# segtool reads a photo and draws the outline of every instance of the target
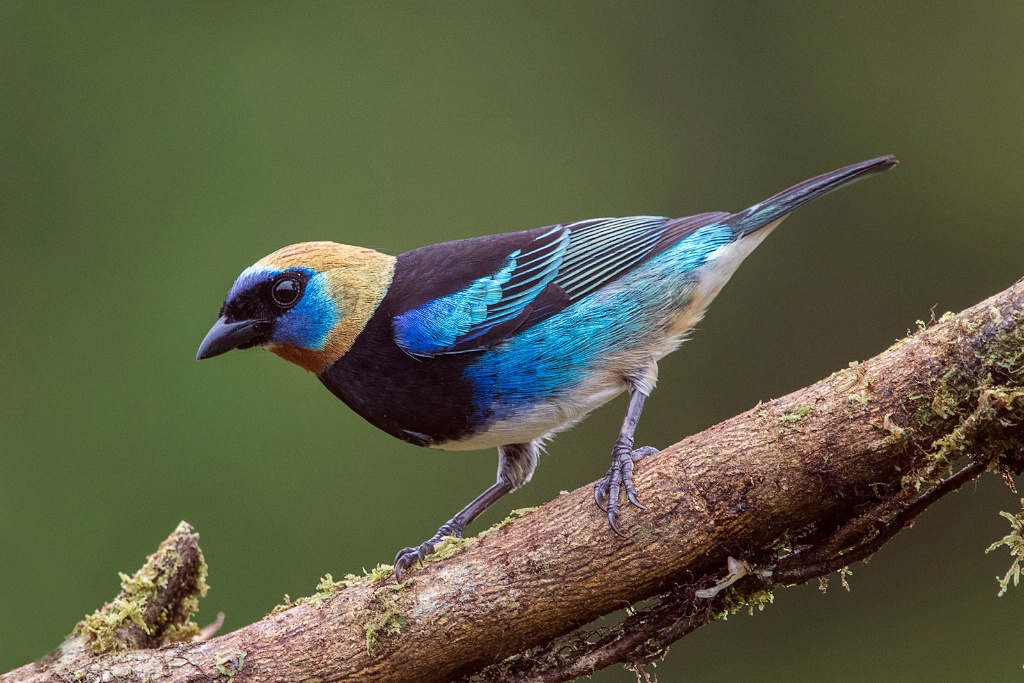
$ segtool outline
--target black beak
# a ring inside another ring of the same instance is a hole
[[[197,353],[196,359],[201,360],[219,355],[235,349],[251,341],[267,332],[272,323],[261,320],[245,320],[234,322],[228,322],[222,315],[209,331],[202,342]]]

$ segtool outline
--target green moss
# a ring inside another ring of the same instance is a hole
[[[185,577],[185,582],[194,588],[187,593],[176,597],[156,614],[147,615],[147,608],[152,604],[167,601],[168,578],[183,572],[184,561],[178,548],[179,542],[196,542],[188,537],[196,536],[191,526],[182,522],[138,571],[131,575],[119,573],[122,590],[116,598],[77,624],[72,635],[85,637],[94,652],[99,653],[139,646],[139,638],[130,637],[133,629],[153,638],[145,642],[146,647],[158,647],[165,644],[190,640],[200,633],[199,626],[189,619],[199,608],[199,601],[208,591],[207,576],[208,568],[197,545],[198,561],[194,576]]]
[[[952,334],[962,343],[972,343],[975,349],[973,362],[957,366],[941,375],[924,375],[915,390],[907,392],[908,410],[899,412],[901,424],[897,425],[893,414],[886,415],[883,426],[889,433],[884,443],[891,446],[905,442],[919,430],[941,429],[946,435],[934,441],[925,463],[903,477],[903,487],[921,490],[948,472],[959,459],[984,453],[996,459],[993,468],[1021,469],[1020,441],[1007,433],[1005,427],[1024,418],[1024,331],[994,306],[981,321],[950,321],[953,316],[945,314],[939,322],[951,324],[944,334]]]
[[[923,465],[905,475],[901,480],[901,484],[904,489],[912,489],[920,491],[929,486],[942,476],[950,471],[953,465],[965,451],[966,444],[970,442],[965,437],[963,424],[954,428],[950,434],[933,442],[933,448]]]
[[[927,460],[923,466],[903,478],[903,486],[921,490],[951,469],[952,465],[961,458],[983,452],[991,454],[993,468],[998,468],[1003,459],[1009,457],[1019,458],[1020,442],[1007,434],[1004,427],[1024,419],[1024,389],[1015,388],[983,386],[964,390],[967,395],[977,393],[976,408],[971,414],[961,419],[947,435],[934,441]]]
[[[913,432],[913,430],[906,428],[897,428],[890,432],[883,440],[883,444],[890,447],[908,443]],[[896,468],[899,472],[899,467],[897,464]]]
[[[729,588],[724,595],[724,609],[717,617],[724,620],[746,607],[749,615],[753,616],[755,607],[758,611],[763,611],[765,606],[774,602],[774,592],[769,588],[763,588],[747,593],[742,592],[734,588]]]
[[[190,621],[184,624],[172,624],[166,628],[162,636],[161,643],[164,644],[180,642],[191,642],[202,633],[202,629],[194,622]]]
[[[985,550],[986,554],[1000,547],[1005,546],[1009,548],[1012,559],[1012,563],[1006,574],[1001,578],[997,577],[1000,586],[999,597],[1003,596],[1008,589],[1011,579],[1015,587],[1019,585],[1021,573],[1021,562],[1024,557],[1024,498],[1021,502],[1022,510],[1015,514],[1000,511],[1000,515],[1007,519],[1011,525],[1011,533]]]
[[[991,339],[980,347],[977,355],[980,362],[986,367],[1016,384],[1024,383],[1024,328],[1004,327],[999,327]],[[1002,316],[997,309],[991,309],[997,313],[1000,321],[997,325],[1001,325]]]
[[[347,574],[340,580],[335,580],[330,573],[326,574],[316,586],[317,591],[313,595],[293,601],[286,594],[284,603],[277,605],[269,614],[277,614],[298,605],[310,605],[318,608],[323,606],[342,590],[361,584],[382,581],[394,575],[393,565],[379,564],[369,571],[363,569],[363,575]],[[408,581],[400,585],[407,585]]]
[[[487,529],[480,532],[477,537],[483,538],[496,531],[505,527],[537,510],[537,506],[513,509],[507,517]]]
[[[463,550],[473,545],[478,541],[478,537],[472,537],[462,538],[453,536],[449,536],[442,539],[435,547],[433,552],[424,559],[428,562],[438,562],[452,557],[458,554]]]
[[[293,601],[288,594],[284,596],[284,602],[274,607],[269,614],[274,615],[288,610],[298,605],[310,605],[318,608],[325,605],[342,590],[360,584],[385,581],[394,575],[394,566],[387,564],[380,564],[368,571],[364,569],[362,575],[347,574],[340,580],[335,580],[331,574],[326,574],[317,585],[317,591],[313,595]],[[473,537],[463,538],[451,536],[443,538],[436,546],[434,551],[424,559],[428,562],[439,562],[454,556],[490,534],[509,525],[537,509],[535,506],[512,510],[507,517]],[[412,583],[412,578],[393,587],[400,590]],[[374,633],[386,633],[388,629],[371,628]]]
[[[943,419],[947,419],[957,411],[961,402],[965,398],[964,389],[970,391],[968,383],[963,380],[962,373],[954,368],[942,376],[939,380],[932,399],[931,408],[935,415]]]
[[[955,367],[940,377],[929,376],[918,385],[919,389],[906,397],[915,405],[917,418],[921,425],[927,427],[938,421],[947,420],[954,416],[961,410],[963,405],[976,398],[979,387],[973,372],[969,373]]]
[[[477,542],[498,530],[506,527],[521,518],[536,510],[538,507],[526,507],[512,510],[507,517],[481,532],[474,537],[459,537],[449,536],[442,539],[435,547],[434,551],[424,559],[428,562],[438,562],[451,558]]]
[[[345,581],[350,582],[346,585],[352,585],[356,582],[369,581],[382,581],[394,575],[394,566],[390,564],[378,564],[368,572],[364,571],[364,577],[358,577],[352,574],[346,574]]]
[[[860,408],[865,408],[870,401],[870,393],[865,389],[857,393],[849,396],[847,400],[852,404]]]
[[[320,607],[330,601],[337,593],[341,589],[345,587],[344,582],[336,582],[331,574],[327,573],[316,586],[317,590],[313,595],[299,599],[296,604],[309,604],[315,607]]]
[[[230,679],[240,672],[244,667],[247,652],[243,650],[237,650],[228,652],[214,652],[214,665],[217,671],[222,675]]]
[[[781,420],[786,423],[793,423],[801,421],[813,413],[813,406],[807,405],[801,405],[798,409],[792,413],[782,415]]]
[[[93,651],[97,654],[122,649],[127,647],[121,636],[122,630],[134,625],[142,629],[146,634],[150,634],[150,630],[143,617],[147,599],[145,595],[126,598],[119,597],[92,614],[87,616],[76,626],[73,635],[86,637]]]
[[[276,615],[294,607],[297,603],[293,602],[288,594],[285,594],[283,602],[275,606],[267,616]]]
[[[399,607],[399,594],[408,586],[408,581],[401,584],[386,585],[374,591],[374,598],[370,608],[370,616],[362,625],[365,635],[365,643],[367,652],[371,652],[380,642],[384,638],[390,636],[397,636],[404,629],[407,619]]]
[[[414,583],[414,579],[408,579],[400,584],[387,584],[375,589],[369,610],[369,616],[362,625],[366,638],[367,651],[372,650],[383,637],[396,635],[400,633],[406,622],[406,617],[398,610],[398,595]],[[271,614],[277,614],[298,605],[310,605],[318,609],[325,605],[342,590],[358,585],[383,581],[394,575],[393,566],[381,564],[369,571],[364,570],[362,575],[348,574],[341,580],[335,580],[331,574],[326,574],[317,585],[317,592],[310,596],[293,601],[286,594],[284,603],[275,607]]]

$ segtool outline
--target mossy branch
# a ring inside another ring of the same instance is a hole
[[[317,595],[278,607],[263,620],[214,639],[172,642],[195,632],[186,623],[204,586],[204,567],[191,527],[180,527],[135,577],[123,577],[123,594],[81,624],[56,654],[0,677],[0,683],[59,681],[361,681],[429,683],[435,681],[567,681],[618,661],[636,668],[661,656],[669,644],[716,617],[770,603],[772,589],[821,577],[871,555],[931,503],[988,469],[1009,478],[1024,471],[1024,280],[1009,289],[968,310],[925,325],[878,356],[838,372],[812,386],[767,403],[684,440],[637,464],[636,484],[648,510],[629,512],[622,520],[629,538],[611,535],[587,485],[476,539],[446,541],[438,557],[397,586],[386,567],[366,576],[322,581]],[[1021,515],[1007,515],[1014,527],[1004,540],[1016,559],[1004,585],[1019,577]],[[585,628],[593,619],[647,601],[616,626],[602,631]],[[179,564],[167,548],[194,547]]]
[[[156,648],[168,643],[191,641],[200,635],[199,626],[189,620],[199,607],[199,599],[207,594],[207,565],[198,544],[199,536],[188,523],[182,522],[147,560],[143,567],[132,575],[120,574],[122,590],[114,600],[83,619],[74,629],[71,637],[82,639],[95,654],[126,649]]]

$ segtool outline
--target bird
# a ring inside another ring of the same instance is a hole
[[[639,216],[594,219],[434,244],[393,256],[368,248],[315,240],[283,247],[244,269],[231,286],[217,319],[198,348],[197,361],[238,349],[262,347],[312,373],[332,393],[371,424],[397,438],[419,446],[453,451],[498,449],[497,481],[446,522],[426,542],[399,550],[394,562],[395,578],[429,555],[445,536],[460,536],[468,525],[496,501],[530,481],[546,441],[622,393],[628,393],[626,413],[611,452],[611,466],[592,493],[611,530],[620,535],[621,497],[643,511],[633,480],[634,462],[658,452],[653,446],[634,448],[634,434],[646,401],[657,381],[658,361],[679,347],[739,265],[791,211],[833,190],[897,165],[897,158],[888,154],[808,179],[738,213],[709,212],[682,218]]]

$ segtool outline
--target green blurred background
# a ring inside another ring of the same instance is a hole
[[[197,365],[193,355],[236,273],[263,255],[290,242],[326,238],[396,253],[431,242],[599,216],[738,210],[806,177],[886,152],[900,156],[900,168],[801,209],[741,268],[684,350],[662,363],[661,383],[641,423],[640,440],[660,446],[877,353],[922,318],[971,305],[1024,275],[1021,191],[1024,186],[1024,3],[999,3],[247,3],[29,3],[4,0],[0,5],[0,251],[5,287],[0,317],[0,672],[46,653],[86,613],[117,593],[117,571],[132,571],[183,518],[201,532],[213,587],[198,617],[204,624],[225,610],[230,630],[263,616],[284,596],[309,594],[323,573],[338,575],[390,561],[398,547],[419,542],[494,479],[495,453],[441,453],[404,445],[367,425],[301,371],[264,352],[238,353]],[[662,681],[1019,681],[1024,660],[1024,589],[997,599],[995,576],[1010,564],[1005,552],[982,554],[1009,527],[996,513],[1017,508],[1016,497],[991,476],[938,504],[852,577],[852,590],[783,589],[767,611],[715,624],[678,643],[655,671]],[[621,399],[551,445],[532,484],[501,503],[475,529],[602,475],[623,406]],[[613,666],[594,681],[633,681],[633,674]]]

